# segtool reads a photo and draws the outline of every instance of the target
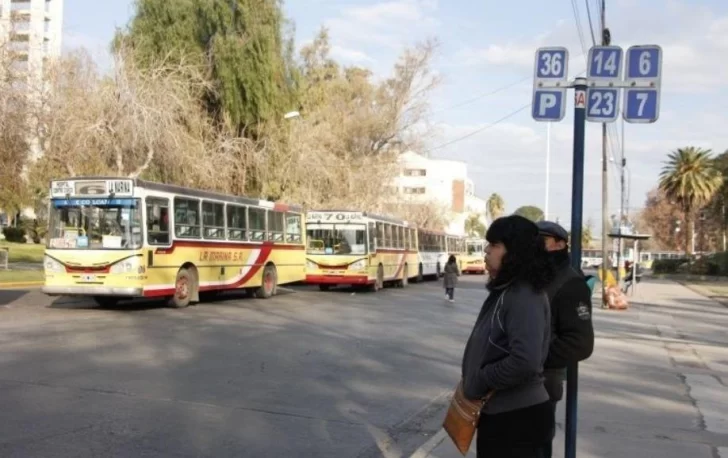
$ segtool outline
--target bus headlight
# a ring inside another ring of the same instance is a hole
[[[135,255],[135,257],[127,259],[112,265],[110,269],[110,273],[115,274],[136,272],[140,266],[139,261],[139,257]]]
[[[62,264],[54,259],[48,256],[44,256],[44,267],[46,271],[53,272],[62,272],[64,269]]]
[[[306,268],[309,270],[317,270],[318,268],[317,264],[311,261],[307,261],[306,264]]]
[[[362,270],[366,269],[367,265],[366,266],[366,261],[362,259],[351,264],[350,267],[351,270]]]

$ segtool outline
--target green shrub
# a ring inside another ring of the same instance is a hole
[[[3,234],[8,242],[21,243],[26,243],[25,236],[26,233],[24,228],[20,227],[4,227],[3,230]]]
[[[687,262],[687,259],[661,259],[659,260],[654,260],[652,265],[652,269],[655,274],[671,274],[678,273],[679,269],[681,265]]]

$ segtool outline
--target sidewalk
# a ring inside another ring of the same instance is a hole
[[[599,308],[599,298],[595,299],[594,320],[597,339],[594,356],[580,365],[577,453],[578,458],[606,457],[625,458],[728,458],[728,309],[676,283],[654,279],[640,283],[628,311],[609,311]],[[415,455],[419,458],[455,458],[460,456],[448,437],[440,432]],[[554,457],[564,457],[564,402],[560,402],[557,415],[558,431],[554,446]],[[468,457],[475,457],[474,446]]]

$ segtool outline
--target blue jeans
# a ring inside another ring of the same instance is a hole
[[[445,288],[445,292],[449,299],[452,300],[454,299],[454,288]]]

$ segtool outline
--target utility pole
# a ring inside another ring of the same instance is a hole
[[[623,117],[622,122],[621,152],[620,173],[620,201],[619,224],[618,232],[620,236],[618,240],[617,269],[617,275],[616,279],[619,286],[621,279],[621,257],[624,249],[623,240],[621,237],[623,224],[625,221],[625,213],[627,205],[626,202],[625,179],[626,159],[624,149],[624,130],[625,122]]]
[[[607,275],[611,268],[609,261],[608,250],[609,219],[608,210],[608,165],[607,142],[607,123],[602,123],[602,272],[603,276],[601,284],[602,286],[602,308],[608,307],[607,294]],[[601,33],[602,39],[601,43],[604,47],[610,45],[611,39],[609,31],[606,27],[605,16],[605,0],[601,0]]]

